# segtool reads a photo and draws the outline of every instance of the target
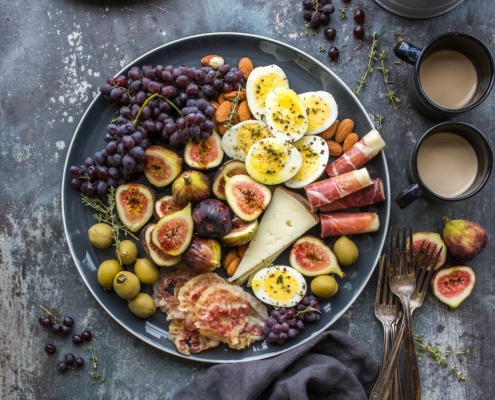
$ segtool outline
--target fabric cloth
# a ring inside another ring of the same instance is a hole
[[[195,380],[176,395],[175,400],[259,400],[320,400],[324,399],[339,400],[367,400],[379,373],[379,366],[362,346],[345,334],[338,331],[326,331],[306,343],[281,355],[267,359],[233,364],[221,364],[210,367],[204,375]]]

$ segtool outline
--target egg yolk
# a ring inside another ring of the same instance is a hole
[[[304,124],[306,120],[299,103],[299,98],[295,92],[288,90],[286,91],[277,93],[276,105],[273,108],[274,110],[271,115],[272,123],[281,131],[289,134],[297,130],[300,126]]]
[[[260,143],[257,148],[252,150],[256,150],[251,153],[251,159],[250,163],[254,169],[268,175],[275,174],[284,168],[287,162],[288,153],[290,150],[286,149],[283,144],[274,142],[270,142]]]
[[[286,85],[284,78],[274,73],[269,73],[259,77],[254,83],[256,104],[257,103],[260,107],[264,107],[267,95],[274,89],[278,87],[285,87]]]
[[[239,149],[247,154],[252,145],[262,139],[270,137],[270,135],[267,129],[262,127],[254,121],[252,124],[246,124],[240,128],[237,134],[237,145]]]
[[[280,272],[275,272],[268,275],[264,281],[264,289],[268,296],[273,299],[277,301],[284,302],[292,299],[299,290],[299,284],[297,280],[292,276],[286,273]]]
[[[331,110],[331,106],[327,103],[323,101],[318,97],[314,96],[305,99],[304,102],[308,118],[308,130],[312,130],[316,129],[324,124],[328,119],[330,115]]]
[[[296,174],[292,179],[298,181],[302,181],[314,177],[312,176],[316,173],[320,166],[320,161],[318,155],[310,145],[298,145],[297,142],[293,145],[299,150],[303,160],[302,164],[300,168]]]

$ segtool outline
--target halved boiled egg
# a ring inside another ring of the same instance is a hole
[[[308,121],[306,109],[301,99],[296,92],[287,88],[281,87],[273,90],[268,94],[265,105],[266,111],[266,122],[271,134],[276,137],[294,142],[301,138],[306,133],[308,126]]]
[[[257,120],[262,120],[264,115],[266,114],[265,107],[266,98],[273,89],[280,87],[289,88],[289,83],[287,77],[282,69],[276,65],[268,65],[270,66],[257,67],[250,73],[246,83],[246,97],[250,111]]]
[[[239,123],[227,130],[222,139],[222,147],[225,153],[231,158],[243,161],[245,161],[248,152],[252,145],[260,140],[270,137],[271,136],[266,125],[260,121],[248,120]]]
[[[267,185],[274,185],[282,183],[292,178],[298,171],[302,164],[302,157],[298,150],[291,144],[277,138],[267,138],[259,141],[252,145],[248,152],[245,163],[247,172],[254,180]]]
[[[293,178],[285,182],[285,185],[290,188],[301,188],[317,180],[323,173],[328,163],[329,155],[329,149],[324,139],[316,135],[312,135],[308,136],[304,136],[293,144],[302,156],[302,163],[301,167]]]
[[[256,297],[263,302],[278,307],[292,307],[300,302],[306,293],[307,289],[307,285],[304,277],[296,270],[288,266],[273,266],[262,269],[255,274],[252,280],[252,289]]]
[[[338,108],[334,98],[330,93],[323,91],[317,91],[315,92],[308,92],[299,95],[305,107],[308,119],[308,128],[305,134],[308,135],[312,135],[320,133],[330,127],[336,121],[338,114]]]

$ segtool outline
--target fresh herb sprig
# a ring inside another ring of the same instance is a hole
[[[387,91],[386,95],[387,99],[387,103],[391,102],[395,110],[397,110],[398,105],[401,101],[395,94],[395,92],[391,90],[389,84],[393,82],[389,80],[389,69],[385,67],[384,61],[387,57],[385,50],[382,50],[379,55],[379,58],[381,62],[381,66],[377,67],[378,70],[382,71],[383,77],[383,81],[386,87]]]
[[[368,55],[368,61],[365,72],[363,77],[358,80],[359,85],[357,89],[354,90],[354,95],[358,96],[360,91],[365,84],[367,76],[373,72],[373,64],[377,59],[377,51],[376,51],[378,44],[377,36],[375,31],[371,34],[372,39],[372,43],[370,51]]]
[[[382,132],[383,135],[383,122],[385,121],[385,117],[381,115],[377,115],[376,117],[378,125],[378,129]]]
[[[227,129],[230,129],[233,125],[233,119],[237,110],[240,100],[240,86],[235,97],[232,101],[233,105],[227,117],[226,122],[223,126]]]

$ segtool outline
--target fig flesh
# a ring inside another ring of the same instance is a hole
[[[272,194],[268,187],[258,182],[246,175],[236,175],[231,177],[224,176],[225,182],[225,192],[227,203],[236,215],[243,220],[248,222],[253,221],[258,218],[261,213],[266,209],[271,199]]]
[[[157,220],[163,217],[172,213],[180,210],[185,207],[179,205],[171,195],[167,195],[155,201],[154,214]]]
[[[199,203],[195,208],[192,215],[196,230],[199,235],[205,237],[220,237],[226,235],[232,229],[232,222],[231,211],[228,206],[216,199],[206,199]]]
[[[217,240],[210,238],[203,238],[199,236],[194,236],[188,249],[183,255],[183,260],[185,264],[197,273],[204,273],[212,271],[220,266],[221,252],[221,246]]]
[[[458,261],[462,263],[469,262],[481,252],[487,246],[487,234],[484,228],[479,225],[478,223],[466,220],[450,220],[446,217],[443,217],[444,223],[443,238],[450,254]]]
[[[224,153],[221,144],[221,138],[219,134],[214,131],[208,139],[200,141],[197,145],[190,141],[186,144],[184,151],[184,160],[186,164],[192,168],[203,170],[211,169],[218,166],[222,162]]]
[[[191,206],[189,203],[185,208],[181,210],[163,217],[158,221],[151,234],[152,243],[165,253],[172,256],[178,256],[185,252],[189,245],[192,239],[194,226],[191,213]]]
[[[137,231],[146,224],[153,214],[153,208],[155,201],[155,194],[147,187],[138,183],[130,183],[117,186],[115,193],[115,197],[117,213],[122,222],[130,231],[135,232]]]
[[[462,266],[447,266],[435,272],[432,278],[431,283],[433,294],[442,302],[448,305],[452,309],[456,309],[471,293],[475,284],[475,272],[468,266],[460,265]]]
[[[210,197],[211,193],[211,185],[207,176],[199,171],[185,171],[180,174],[172,184],[172,195],[176,202],[181,206],[185,206],[190,203],[194,206],[200,202]]]
[[[254,236],[257,230],[258,226],[258,219],[250,222],[246,222],[237,217],[232,220],[232,228],[229,233],[219,239],[220,243],[225,246],[230,247],[238,247],[243,245],[249,243]]]
[[[341,269],[335,255],[332,251],[324,242],[317,238],[312,236],[303,236],[294,243],[290,252],[289,261],[291,267],[297,270],[302,274],[306,276],[315,276],[333,273],[342,278],[346,275]]]
[[[434,266],[435,270],[441,267],[445,263],[447,254],[447,246],[443,241],[439,234],[432,232],[417,232],[413,234],[413,247],[414,253],[416,258],[422,258],[423,253],[427,250],[432,251],[435,245],[437,246],[435,252],[435,253],[431,259],[431,264],[433,261],[439,252],[440,252],[439,258]],[[406,247],[408,252],[410,248],[409,240],[407,240]],[[424,261],[426,264],[426,260],[430,257],[424,257]],[[421,248],[422,250],[420,254]]]
[[[180,256],[171,256],[167,254],[160,249],[152,242],[151,238],[151,234],[156,225],[155,223],[151,223],[144,227],[141,233],[141,241],[145,252],[148,258],[156,265],[160,267],[168,267],[173,266],[177,264],[181,261],[182,257]]]
[[[224,175],[231,177],[235,175],[248,175],[244,162],[236,160],[230,160],[225,163],[217,172],[214,179],[212,187],[213,192],[216,197],[222,200],[226,200],[225,191],[225,184]]]
[[[157,187],[164,187],[173,182],[182,170],[182,160],[175,152],[159,146],[151,146],[145,150],[144,172],[145,176],[151,184]]]

